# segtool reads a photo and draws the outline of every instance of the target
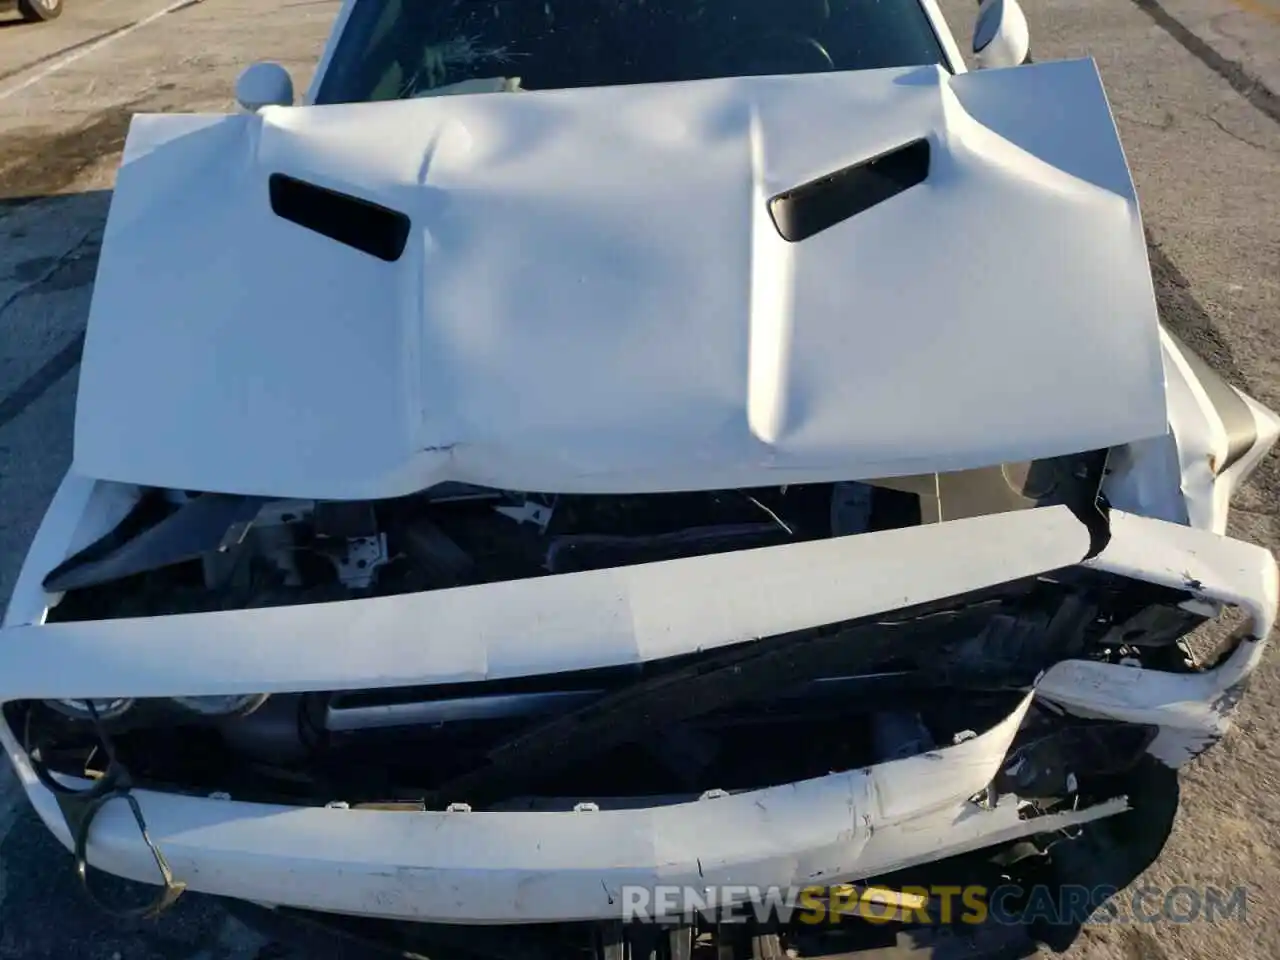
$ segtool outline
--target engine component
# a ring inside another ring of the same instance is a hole
[[[352,538],[345,541],[333,552],[327,554],[334,564],[339,581],[346,587],[353,590],[368,590],[372,585],[378,569],[388,562],[387,539],[385,533],[374,536]]]
[[[172,698],[173,702],[193,713],[206,717],[240,715],[247,715],[260,707],[268,699],[268,694],[250,694],[235,696],[214,696],[180,697]]]
[[[316,504],[313,515],[313,520],[316,536],[322,538],[345,539],[366,539],[376,537],[379,532],[376,514],[372,502],[341,502],[323,501]]]
[[[877,757],[882,761],[902,759],[924,753],[936,746],[933,736],[918,713],[902,711],[882,711],[872,715],[871,720],[872,737]]]
[[[726,549],[743,549],[768,545],[786,532],[773,523],[751,523],[696,528],[652,536],[634,537],[583,534],[562,536],[554,539],[547,551],[546,566],[552,573],[563,573],[597,568],[658,561]]]
[[[431,582],[444,586],[455,586],[465,583],[473,573],[476,563],[465,551],[436,524],[426,518],[420,518],[402,530],[405,548],[411,559],[423,568]]]
[[[556,504],[556,497],[537,497],[530,495],[525,498],[521,504],[513,506],[506,505],[494,506],[495,511],[513,520],[518,524],[531,523],[537,526],[541,532],[545,533],[553,518]]]
[[[135,703],[134,698],[118,698],[114,699],[98,699],[89,701],[79,700],[45,700],[46,705],[57,712],[72,719],[88,721],[92,720],[95,714],[99,720],[113,720],[125,714]],[[92,711],[88,705],[92,703]]]
[[[216,724],[221,741],[237,754],[252,762],[262,763],[272,767],[285,767],[302,762],[310,756],[320,733],[316,728],[322,698],[295,694],[280,694],[271,697],[249,715],[228,717]]]
[[[278,500],[264,505],[254,524],[252,544],[258,555],[277,570],[286,587],[301,587],[304,582],[298,563],[298,546],[295,529],[300,523],[313,518],[317,505],[313,500]]]
[[[393,703],[368,703],[377,697],[366,695],[354,698],[333,697],[326,712],[325,727],[332,731],[344,731],[424,724],[441,724],[460,721],[497,719],[552,714],[580,706],[602,694],[601,690],[566,690],[455,698]]]
[[[1075,793],[1078,772],[1087,772],[1093,776],[1120,775],[1141,761],[1146,749],[1158,731],[1153,727],[1137,724],[1077,720],[1072,722],[1048,722],[1043,732],[1016,745],[1008,756],[1005,768],[996,779],[996,788],[1003,792],[1013,792],[1026,799],[1049,799]]]
[[[874,487],[866,484],[854,482],[841,482],[833,484],[831,503],[831,534],[837,537],[860,534],[869,530],[872,516]]]

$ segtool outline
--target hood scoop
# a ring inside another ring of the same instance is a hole
[[[780,235],[789,242],[800,242],[849,219],[925,181],[929,171],[930,149],[928,139],[919,139],[866,161],[839,170],[775,196],[770,202],[770,213]]]
[[[275,173],[269,176],[269,197],[272,211],[283,219],[387,262],[394,262],[402,256],[410,230],[410,221],[407,215],[376,203],[283,174]]]

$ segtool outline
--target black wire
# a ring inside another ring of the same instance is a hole
[[[86,789],[79,789],[65,785],[53,777],[44,761],[41,746],[31,742],[31,727],[35,706],[28,706],[23,727],[23,748],[27,755],[34,774],[41,785],[56,795],[91,800],[116,790],[125,772],[116,757],[112,746],[102,743],[108,758],[108,766],[103,776]],[[97,725],[97,711],[90,704],[91,715]]]
[[[299,704],[296,721],[298,735],[305,748],[312,754],[313,759],[319,759],[329,750],[329,731],[325,725],[316,723],[313,708],[317,711],[323,711],[328,694],[304,693],[299,698]]]
[[[74,842],[74,853],[76,873],[87,896],[100,910],[121,919],[151,918],[157,916],[173,903],[186,890],[186,884],[175,880],[168,864],[160,850],[150,838],[140,806],[129,787],[123,787],[95,798],[82,811]],[[95,892],[88,876],[87,845],[91,826],[97,815],[106,804],[115,799],[123,799],[129,804],[143,840],[151,853],[162,878],[162,889],[155,899],[143,906],[131,908],[117,908],[105,903]]]
[[[89,900],[106,913],[121,919],[149,918],[156,916],[174,902],[186,888],[186,884],[175,880],[166,860],[149,835],[140,805],[132,793],[132,784],[127,770],[118,758],[113,741],[105,729],[92,700],[85,700],[98,739],[108,759],[107,771],[87,789],[69,787],[55,779],[43,760],[41,745],[31,743],[31,718],[35,711],[35,706],[29,704],[23,726],[23,746],[34,774],[39,782],[59,798],[59,806],[73,835],[73,849],[76,873]],[[91,826],[97,815],[108,802],[122,798],[129,804],[143,840],[151,853],[162,878],[163,888],[153,901],[140,907],[119,909],[108,905],[95,893],[88,876],[87,848]]]

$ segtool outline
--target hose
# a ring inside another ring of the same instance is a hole
[[[139,803],[133,793],[131,777],[117,755],[113,741],[105,729],[92,701],[85,701],[97,735],[109,762],[103,776],[86,789],[76,789],[57,781],[44,762],[42,745],[31,743],[31,719],[35,707],[28,706],[23,728],[23,746],[37,780],[54,795],[73,839],[73,853],[76,873],[89,900],[103,912],[121,919],[154,918],[171,906],[186,889],[185,882],[176,880],[163,854],[151,838]],[[95,891],[90,881],[87,848],[92,825],[97,815],[107,804],[116,799],[123,799],[128,803],[143,840],[151,854],[162,879],[163,888],[154,900],[140,907],[120,908],[107,904]]]

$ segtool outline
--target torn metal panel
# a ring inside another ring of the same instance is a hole
[[[1240,629],[1234,649],[1211,669],[1196,673],[1174,673],[1124,665],[1070,659],[1051,668],[1038,684],[1039,694],[1077,715],[1159,726],[1160,732],[1149,751],[1170,766],[1180,766],[1195,757],[1225,733],[1244,686],[1260,661],[1280,608],[1280,577],[1275,559],[1267,549],[1218,536],[1209,532],[1126,514],[1112,513],[1113,539],[1102,555],[1087,562],[1089,566],[1188,591],[1193,597],[1239,607],[1249,619]]]
[[[224,552],[240,542],[263,504],[261,498],[214,494],[204,494],[188,500],[168,516],[122,543],[111,534],[85,548],[50,571],[42,583],[46,592],[57,593],[121,579],[135,574],[200,558],[207,554]]]
[[[4,627],[43,622],[48,608],[61,598],[44,591],[43,578],[68,557],[110,533],[136,509],[142,491],[134,485],[101,483],[71,469],[64,476],[47,509],[30,547],[12,591],[3,621]]]

